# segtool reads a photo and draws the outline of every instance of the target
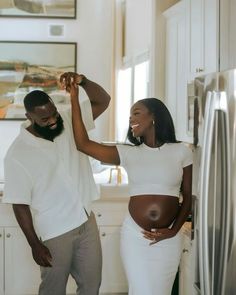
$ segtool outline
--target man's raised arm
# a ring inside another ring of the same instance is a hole
[[[60,81],[64,87],[68,92],[70,92],[70,88],[71,80],[72,79],[79,85],[84,89],[91,103],[93,116],[93,119],[95,119],[103,113],[107,108],[109,104],[111,98],[109,94],[98,84],[86,78],[84,75],[71,72],[67,72],[60,76]]]

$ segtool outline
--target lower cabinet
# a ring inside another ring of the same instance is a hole
[[[31,295],[38,294],[38,289],[40,282],[40,273],[39,266],[33,261],[31,250],[22,231],[16,223],[11,206],[9,205],[0,204],[0,213],[4,213],[0,217],[0,295]],[[127,292],[127,285],[120,257],[120,227],[127,209],[127,201],[116,202],[102,201],[100,200],[94,204],[94,210],[99,228],[101,240],[103,256],[103,264],[101,293],[118,293]],[[75,294],[76,286],[74,280],[70,277],[67,288],[67,294]]]
[[[109,293],[127,292],[127,284],[122,263],[120,256],[120,226],[100,226],[100,234],[102,246],[103,254],[103,263],[102,280],[102,284],[100,290],[101,293]]]
[[[28,244],[22,231],[17,225],[13,227],[5,227],[0,229],[0,268],[0,295],[29,295],[38,294],[38,290],[40,282],[40,272],[39,267],[34,261],[32,257],[31,250]],[[71,279],[68,285],[68,294],[74,293],[76,289],[75,289],[72,281]]]
[[[38,290],[40,274],[38,265],[34,261],[31,254],[31,250],[20,228],[18,227],[6,227],[4,230],[4,238],[5,264],[4,272],[5,274],[5,295],[20,294],[28,295],[29,294],[37,294]]]
[[[125,200],[117,202],[101,201],[95,203],[94,207],[94,211],[99,228],[101,242],[103,255],[102,283],[100,290],[101,294],[120,293],[127,292],[128,289],[124,271],[120,255],[120,231],[122,223],[128,208],[127,201]]]
[[[179,270],[179,295],[193,295],[195,294],[194,283],[194,274],[195,270],[194,255],[194,248],[192,244],[192,242],[188,236],[184,234],[183,243],[183,248],[182,253]]]

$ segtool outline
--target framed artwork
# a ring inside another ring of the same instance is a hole
[[[31,17],[52,18],[76,18],[76,0],[0,0],[0,17]]]
[[[62,73],[69,71],[76,72],[77,57],[77,44],[70,42],[65,43],[55,42],[32,42],[4,41],[0,41],[0,119],[16,120],[25,119],[25,112],[23,102],[25,95],[31,91],[38,89],[46,92],[52,99],[58,108],[60,110],[68,107],[70,103],[69,95],[60,87],[59,78]]]

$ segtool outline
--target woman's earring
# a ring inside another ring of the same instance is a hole
[[[155,125],[155,121],[153,119],[152,124]]]

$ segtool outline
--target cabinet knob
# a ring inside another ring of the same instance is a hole
[[[100,213],[98,213],[97,216],[100,217],[103,215]]]
[[[101,237],[105,237],[106,235],[106,233],[104,231],[101,235],[103,236]]]
[[[186,251],[186,253],[190,251],[187,249],[183,249],[183,253],[185,253]]]
[[[0,239],[2,236],[2,234],[0,234]]]
[[[8,232],[6,235],[7,238],[10,238],[11,236],[10,232],[9,234]]]

